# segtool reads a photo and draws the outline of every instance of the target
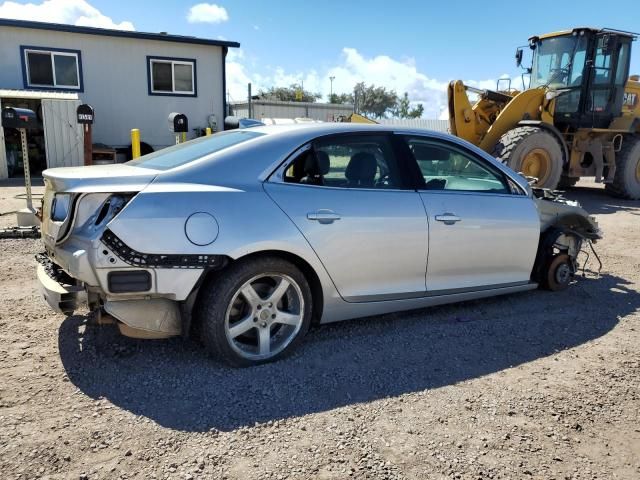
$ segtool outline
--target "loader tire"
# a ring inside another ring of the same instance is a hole
[[[640,135],[633,135],[625,138],[621,149],[616,156],[616,168],[613,182],[605,185],[606,192],[613,196],[626,199],[636,200],[640,199]]]
[[[562,146],[552,134],[539,127],[524,126],[514,128],[503,135],[494,148],[493,156],[513,170],[526,176],[539,178],[534,184],[534,187],[554,189],[558,186],[562,175],[563,167],[563,153]]]

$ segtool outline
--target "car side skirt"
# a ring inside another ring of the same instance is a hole
[[[485,287],[471,291],[466,290],[445,293],[439,292],[432,292],[425,296],[400,300],[388,300],[351,303],[343,301],[339,302],[334,301],[326,306],[320,323],[329,323],[349,319],[423,308],[440,305],[460,302],[532,290],[537,288],[538,284],[534,282],[526,282],[528,283],[507,286],[491,287]]]

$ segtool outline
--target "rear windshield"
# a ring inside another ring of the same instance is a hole
[[[176,145],[148,154],[127,162],[128,165],[160,170],[166,170],[180,166],[198,159],[209,154],[220,151],[224,149],[263,135],[265,134],[253,131],[241,130],[230,130],[232,131],[221,132],[211,136],[202,137],[182,144]]]

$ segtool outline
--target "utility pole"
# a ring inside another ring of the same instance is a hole
[[[252,118],[252,85],[251,83],[248,83],[248,117],[251,118]]]
[[[333,81],[335,78],[335,76],[331,76],[329,77],[330,81],[330,94],[329,101],[330,103],[333,95],[333,92],[332,87]]]

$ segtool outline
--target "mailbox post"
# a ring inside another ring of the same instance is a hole
[[[27,135],[26,131],[37,126],[37,118],[35,113],[31,110],[19,108],[5,107],[1,113],[1,123],[3,128],[14,128],[19,130],[21,139],[21,145],[25,182],[27,207],[17,212],[18,225],[21,227],[27,227],[39,225],[35,214],[36,212],[33,205],[29,159],[28,154]]]
[[[82,104],[77,107],[77,122],[79,125],[83,125],[84,135],[84,165],[90,165],[93,163],[92,140],[92,125],[94,121],[94,110],[92,106],[87,104]]]
[[[177,144],[181,143],[181,136],[183,141],[187,140],[186,139],[186,134],[188,131],[188,120],[185,114],[174,112],[169,115],[168,120],[169,126],[169,130],[175,134],[176,145]]]

